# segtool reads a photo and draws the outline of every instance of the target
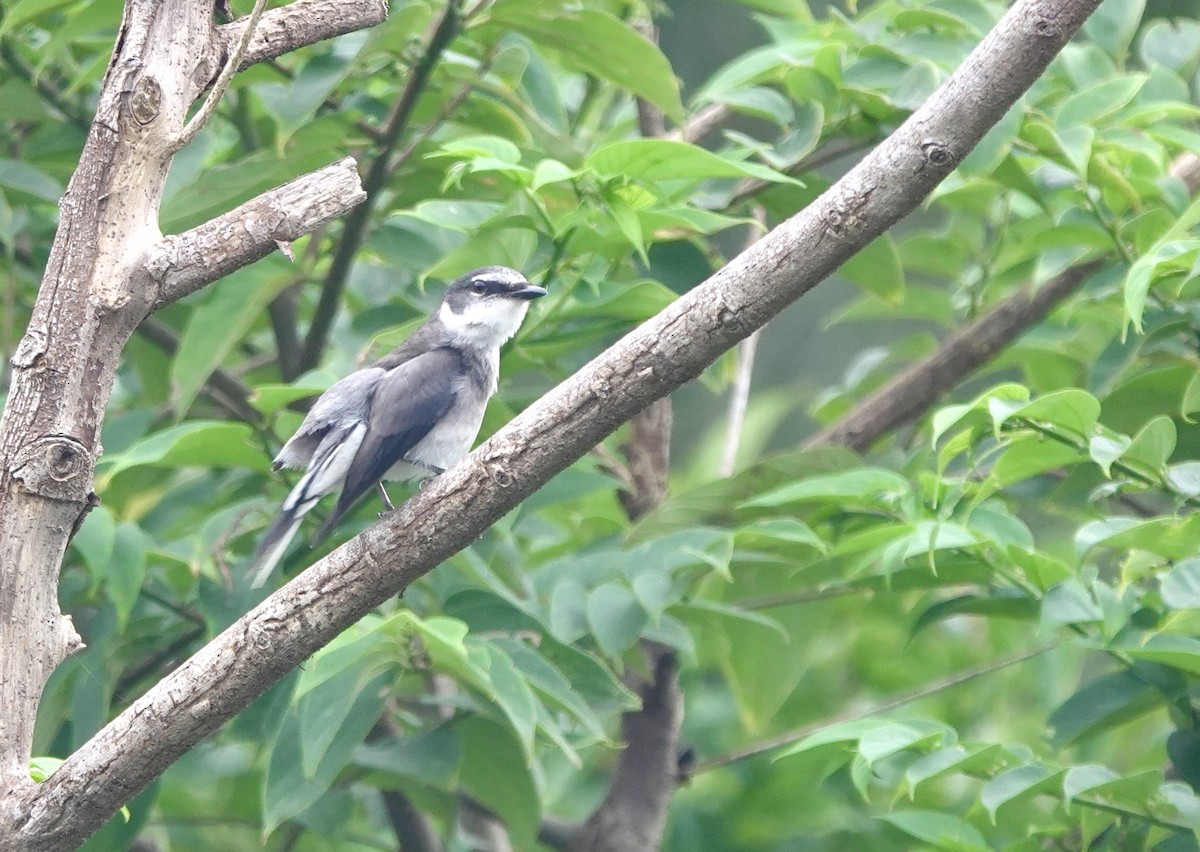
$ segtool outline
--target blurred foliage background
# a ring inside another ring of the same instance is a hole
[[[635,522],[618,501],[623,433],[561,475],[472,546],[342,637],[165,773],[87,848],[340,850],[395,849],[388,804],[401,795],[451,850],[479,848],[464,802],[492,812],[516,849],[537,849],[544,824],[582,821],[602,799],[619,746],[618,716],[637,705],[620,678],[641,665],[639,642],[652,639],[678,652],[686,710],[682,737],[697,762],[673,797],[665,849],[1196,849],[1200,774],[1200,460],[1198,205],[1170,164],[1199,147],[1197,2],[1106,0],[1077,40],[920,211],[787,312],[763,334],[732,472],[723,469],[733,353],[677,395],[669,497]],[[506,353],[485,434],[725,262],[764,219],[770,227],[804,207],[939,86],[1007,8],[998,0],[909,0],[824,4],[791,1],[473,0],[432,39],[447,10],[442,0],[394,0],[388,22],[238,74],[215,120],[176,158],[162,210],[163,232],[180,231],[349,151],[377,180],[369,208],[149,319],[129,345],[107,417],[93,510],[66,558],[60,596],[88,645],[55,673],[40,708],[35,774],[48,772],[128,702],[257,601],[238,574],[289,483],[268,473],[269,459],[302,416],[297,404],[400,340],[436,302],[444,282],[480,264],[508,263],[551,287]],[[10,354],[25,325],[121,15],[119,0],[14,0],[0,21],[0,345]],[[993,305],[1092,260],[1084,285],[936,410],[858,455],[837,447],[798,450],[800,441]],[[729,116],[692,143],[642,134],[638,98],[675,126],[714,106]],[[651,15],[661,25],[661,49],[638,33]],[[287,566],[293,573],[326,550],[298,549]],[[364,505],[344,536],[372,521],[376,508]]]

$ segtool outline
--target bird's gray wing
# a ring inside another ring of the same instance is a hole
[[[376,384],[387,372],[377,367],[370,367],[350,374],[329,387],[316,401],[300,426],[279,452],[273,462],[273,469],[303,467],[311,462],[317,449],[331,432],[342,431],[366,418],[370,400]]]
[[[403,363],[385,374],[375,386],[366,420],[366,431],[348,471],[336,506],[317,534],[316,540],[323,538],[363,494],[375,486],[389,468],[399,461],[434,428],[453,406],[464,379],[464,368],[460,354],[452,350],[441,348],[429,351]]]

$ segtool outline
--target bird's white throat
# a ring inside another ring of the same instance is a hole
[[[461,312],[456,312],[445,302],[439,310],[438,318],[453,340],[458,344],[480,349],[498,348],[518,331],[530,304],[526,301],[501,297],[491,297],[468,303]]]

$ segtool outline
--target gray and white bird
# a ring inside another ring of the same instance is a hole
[[[469,452],[479,432],[487,402],[497,389],[500,347],[517,332],[532,300],[546,295],[546,289],[529,283],[521,273],[506,267],[489,265],[462,276],[448,288],[437,311],[397,348],[371,365],[342,378],[319,397],[294,435],[287,441],[273,462],[273,469],[307,467],[260,543],[250,567],[252,587],[263,585],[285,553],[303,518],[322,497],[340,489],[338,501],[313,540],[318,543],[364,494],[376,486],[390,508],[381,480],[434,476],[455,464]]]

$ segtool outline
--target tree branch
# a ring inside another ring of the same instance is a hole
[[[701,763],[695,768],[697,773],[707,771],[772,751],[778,748],[798,742],[814,733],[834,725],[868,718],[879,715],[976,679],[1037,657],[1057,647],[1061,642],[1055,642],[970,668],[936,680],[858,711],[821,720],[730,752],[719,757]]]
[[[678,782],[678,735],[683,713],[682,695],[679,688],[675,655],[665,646],[642,643],[649,656],[652,678],[638,689],[642,704],[641,709],[622,716],[622,738],[626,745],[620,755],[606,799],[573,836],[567,848],[573,852],[620,852],[654,849],[660,847],[669,802]]]
[[[955,387],[978,367],[989,361],[1027,329],[1044,318],[1053,308],[1082,285],[1086,278],[1103,266],[1105,261],[1094,260],[1070,267],[1033,292],[1026,288],[1008,298],[957,331],[927,357],[915,363],[857,404],[851,411],[804,442],[805,450],[838,444],[863,453],[877,440],[902,425],[920,417],[941,397]]]
[[[278,57],[301,47],[379,24],[387,18],[387,3],[383,0],[296,0],[288,5],[265,11],[257,24],[238,65],[239,71],[259,62]],[[216,28],[218,35],[225,43],[227,53],[233,53],[249,23],[246,18]]]
[[[151,309],[157,310],[244,266],[259,260],[284,243],[291,242],[350,210],[365,200],[353,159],[348,157],[266,192],[230,211],[191,230],[164,238],[152,251],[147,263],[152,277],[158,284],[158,292]]]
[[[12,808],[19,838],[49,852],[74,847],[178,757],[254,700],[288,671],[351,624],[478,537],[491,524],[644,407],[699,374],[716,357],[777,314],[918,205],[1033,82],[1101,0],[1018,0],[961,67],[892,135],[828,191],[705,281],[621,340],[522,413],[458,465],[437,478],[386,519],[331,553],[252,610],[135,702],[67,760],[47,782],[22,789]]]
[[[179,151],[196,137],[214,113],[238,70],[266,5],[266,0],[255,0],[255,4],[241,29],[240,36],[236,42],[231,43],[232,48],[231,55],[226,59],[220,72],[199,109],[188,121],[173,144],[172,151]]]
[[[838,445],[864,453],[881,437],[923,416],[935,402],[963,381],[976,369],[992,359],[1078,289],[1088,277],[1104,264],[1100,259],[1070,267],[1034,291],[1026,286],[950,336],[930,355],[910,367],[861,401],[837,421],[814,434],[802,446],[807,449]],[[1176,157],[1169,167],[1169,173],[1180,179],[1194,197],[1200,190],[1200,156],[1189,152]]]
[[[435,28],[422,58],[414,67],[385,124],[382,141],[363,183],[366,194],[364,201],[347,219],[323,286],[309,331],[306,336],[298,367],[299,373],[315,367],[319,361],[339,309],[342,294],[356,255],[365,237],[374,205],[392,172],[390,159],[433,70],[444,51],[457,35],[461,25],[459,10],[462,0],[447,0],[445,11]]]

